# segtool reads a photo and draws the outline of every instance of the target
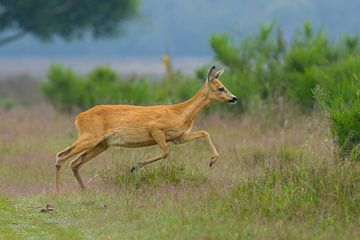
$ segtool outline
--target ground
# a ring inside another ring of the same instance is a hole
[[[149,165],[145,171],[140,169],[135,174],[130,174],[130,166],[139,160],[159,152],[158,148],[126,149],[112,148],[83,167],[80,171],[86,180],[98,176],[91,181],[86,192],[81,193],[69,166],[65,164],[61,181],[63,190],[59,196],[53,194],[55,167],[55,154],[73,142],[77,138],[73,121],[75,115],[62,115],[54,112],[48,105],[41,105],[34,107],[0,111],[0,239],[271,239],[354,239],[359,236],[360,168],[356,162],[344,162],[337,158],[328,128],[326,118],[317,112],[309,114],[290,113],[283,118],[271,113],[221,116],[217,114],[203,115],[198,119],[195,129],[208,130],[220,154],[220,161],[212,168],[207,167],[211,154],[206,142],[201,140],[177,146],[172,145],[169,159]]]

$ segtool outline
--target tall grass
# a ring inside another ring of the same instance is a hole
[[[344,223],[349,223],[354,220],[357,220],[360,213],[358,207],[360,203],[360,195],[357,193],[360,188],[360,182],[358,177],[360,169],[358,165],[353,163],[340,163],[333,167],[326,166],[322,167],[316,167],[306,162],[285,164],[280,168],[273,169],[269,168],[265,169],[260,176],[236,187],[234,191],[235,202],[234,207],[241,215],[248,216],[259,216],[267,218],[290,220],[294,221],[306,219],[308,221],[322,219],[325,225],[327,221],[338,221]]]

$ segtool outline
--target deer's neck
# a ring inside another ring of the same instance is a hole
[[[178,106],[181,111],[184,118],[188,121],[193,121],[196,117],[200,111],[201,111],[208,105],[212,102],[209,98],[208,95],[208,91],[206,87],[202,87],[192,98],[182,103],[178,104]]]

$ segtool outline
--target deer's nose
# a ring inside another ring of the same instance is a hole
[[[228,101],[229,103],[234,104],[237,102],[238,98],[235,96],[233,96],[231,100]]]

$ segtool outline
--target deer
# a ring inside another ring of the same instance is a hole
[[[111,146],[130,148],[139,148],[154,145],[158,145],[161,151],[161,154],[136,163],[129,171],[133,172],[138,168],[166,158],[171,154],[168,145],[171,141],[174,145],[186,143],[198,139],[206,139],[212,153],[209,165],[211,167],[219,160],[219,154],[213,143],[209,133],[205,131],[191,131],[196,117],[202,110],[210,104],[216,102],[235,104],[238,98],[227,89],[218,79],[224,70],[216,70],[216,66],[212,66],[208,72],[206,81],[199,91],[189,100],[177,104],[169,105],[139,106],[131,105],[98,105],[77,115],[75,119],[75,123],[78,133],[78,138],[72,145],[57,153],[56,160],[55,193],[60,193],[60,171],[64,163],[70,158],[75,157],[70,163],[73,174],[80,186],[81,190],[85,190],[85,186],[79,172],[79,168],[106,150]]]

